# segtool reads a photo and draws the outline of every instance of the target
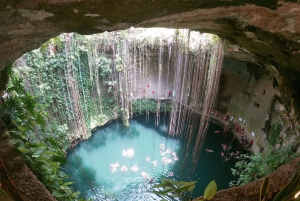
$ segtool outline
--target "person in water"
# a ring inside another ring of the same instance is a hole
[[[209,122],[207,122],[205,128],[208,128],[209,124]]]
[[[215,152],[213,150],[207,149],[206,148],[206,152],[210,153],[211,152]]]
[[[229,117],[229,114],[227,114],[224,116],[224,120],[227,121]]]

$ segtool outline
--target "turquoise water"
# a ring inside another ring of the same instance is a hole
[[[154,117],[147,122],[145,116],[139,116],[132,120],[129,128],[123,127],[121,122],[116,121],[96,131],[89,140],[80,143],[72,150],[67,153],[68,163],[63,170],[70,175],[70,179],[75,182],[74,188],[82,193],[81,197],[92,198],[95,200],[118,200],[122,201],[153,200],[161,200],[158,196],[146,192],[154,185],[160,182],[160,178],[165,177],[172,179],[188,181],[198,181],[193,195],[196,197],[202,195],[207,184],[211,181],[215,179],[218,186],[218,190],[228,188],[228,184],[232,179],[230,169],[234,164],[234,158],[225,162],[220,153],[223,151],[222,144],[229,145],[232,141],[232,137],[226,137],[221,134],[215,134],[213,130],[221,130],[221,128],[214,124],[210,124],[207,135],[199,161],[194,175],[190,176],[186,173],[181,174],[182,156],[185,154],[183,149],[184,145],[184,140],[173,138],[164,131],[168,127],[164,122],[165,118],[163,116],[160,126],[156,127]],[[211,153],[206,153],[205,148],[215,150]]]

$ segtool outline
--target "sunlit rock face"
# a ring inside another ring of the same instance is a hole
[[[17,1],[3,1],[0,10],[0,69],[3,70],[7,61],[13,61],[24,53],[37,47],[50,38],[56,36],[62,32],[78,32],[84,34],[90,34],[99,32],[126,29],[132,26],[137,27],[158,27],[187,28],[204,32],[214,33],[229,41],[227,56],[240,60],[244,60],[258,63],[263,66],[267,64],[273,64],[267,68],[279,85],[282,94],[297,100],[300,93],[298,80],[300,57],[300,11],[300,4],[291,2],[294,0],[280,1],[276,0],[268,1],[252,0],[234,1],[212,0],[214,1],[184,0],[154,0],[142,1],[138,0],[116,1],[99,0],[93,2],[85,0],[80,1],[70,0],[45,0],[41,1],[33,0],[21,0]],[[5,80],[0,85],[0,92],[4,89]],[[290,103],[288,98],[286,104]]]

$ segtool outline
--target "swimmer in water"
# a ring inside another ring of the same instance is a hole
[[[211,152],[215,152],[213,150],[207,149],[206,148],[206,152],[210,153]]]
[[[146,161],[147,163],[150,162],[150,157],[146,157]]]

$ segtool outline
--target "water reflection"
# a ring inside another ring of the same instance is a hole
[[[175,139],[168,138],[164,135],[159,135],[157,129],[144,127],[144,126],[132,120],[130,128],[123,127],[121,123],[115,122],[99,130],[87,141],[83,142],[72,151],[68,153],[68,163],[66,171],[71,175],[71,179],[74,179],[78,188],[90,197],[101,196],[94,193],[103,193],[119,199],[117,200],[134,200],[143,199],[147,195],[146,190],[150,188],[152,182],[157,182],[161,175],[170,176],[174,175],[172,168],[178,159],[177,152],[180,146],[180,141]]]
[[[184,140],[170,137],[165,130],[168,129],[165,124],[161,122],[161,126],[155,127],[155,120],[153,119],[146,123],[142,116],[132,121],[129,128],[123,127],[121,123],[116,121],[95,132],[89,140],[81,143],[68,153],[68,164],[64,170],[70,174],[71,178],[76,184],[76,188],[83,192],[82,196],[94,198],[95,200],[100,199],[126,201],[147,200],[160,200],[157,196],[147,193],[151,186],[157,184],[161,178],[167,177],[172,179],[190,181],[199,181],[196,186],[196,195],[202,195],[205,187],[211,180],[216,179],[219,188],[226,188],[230,179],[230,173],[229,169],[233,165],[232,161],[223,163],[222,158],[219,152],[223,150],[221,144],[226,143],[226,139],[220,135],[213,134],[213,127],[209,128],[209,132],[204,145],[204,149],[208,147],[216,151],[213,153],[202,152],[200,157],[199,164],[194,175],[189,175],[188,168],[181,170],[184,155],[186,154],[184,147]],[[188,158],[187,164],[191,163]]]

